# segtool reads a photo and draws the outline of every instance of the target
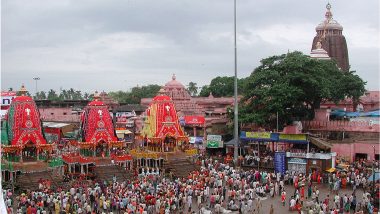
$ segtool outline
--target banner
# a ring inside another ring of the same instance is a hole
[[[5,110],[8,109],[12,101],[16,96],[16,92],[8,91],[10,92],[1,92],[1,109]]]
[[[307,134],[280,134],[279,137],[280,140],[284,140],[297,141],[305,141],[307,140],[306,135]]]
[[[307,163],[306,159],[298,158],[290,158],[288,161],[288,163],[298,164],[302,164],[306,165]]]
[[[223,144],[221,135],[207,135],[207,148],[223,148]]]
[[[203,142],[203,137],[189,137],[189,143],[192,144],[202,144]]]
[[[280,172],[282,175],[285,174],[285,167],[286,163],[285,161],[286,153],[284,152],[275,152],[274,161],[275,173]]]
[[[186,125],[203,125],[205,122],[205,118],[202,116],[184,116],[184,120]]]
[[[265,139],[271,139],[271,133],[269,132],[246,132],[246,137],[249,138]]]

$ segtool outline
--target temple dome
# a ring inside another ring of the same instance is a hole
[[[167,88],[185,88],[185,86],[183,84],[176,80],[176,75],[174,74],[173,73],[172,80],[166,83],[165,86]]]
[[[342,24],[341,26],[336,20],[331,19],[331,20],[328,21],[330,22],[323,21],[316,27],[316,31],[327,30],[343,30]]]

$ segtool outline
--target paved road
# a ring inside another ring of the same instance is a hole
[[[293,195],[294,191],[294,187],[290,185],[286,185],[285,190],[287,194],[286,204],[285,207],[282,205],[280,196],[274,196],[273,198],[268,195],[267,197],[261,198],[262,207],[260,211],[260,213],[265,214],[269,214],[270,209],[271,205],[273,205],[275,214],[280,213],[278,214],[287,213],[298,213],[295,211],[289,211],[289,205],[288,203],[291,196]],[[320,195],[319,200],[324,200],[327,196],[327,194],[329,194],[330,202],[330,207],[332,206],[332,202],[333,200],[334,194],[330,193],[329,192],[328,186],[325,184],[319,184],[321,185],[316,185],[320,191]],[[347,187],[349,188],[339,190],[339,195],[343,197],[345,193],[347,196],[351,195],[353,191],[351,187]],[[363,190],[361,189],[357,189],[356,194],[358,202],[361,202],[362,198]],[[199,211],[197,207],[196,202],[194,202],[192,206],[192,210],[199,214],[198,210]],[[305,189],[305,196],[307,193],[307,189]],[[256,206],[256,202],[254,200],[254,207]],[[231,212],[234,213],[239,213],[237,212]],[[228,201],[228,197],[227,200],[225,201]],[[214,213],[216,212],[211,212]]]

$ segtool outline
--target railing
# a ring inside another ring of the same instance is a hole
[[[13,164],[10,162],[6,163],[1,163],[1,167],[2,171],[5,170],[13,171],[14,169]]]
[[[89,149],[80,149],[80,153],[81,155],[89,157],[89,156],[93,156],[93,151]]]
[[[260,160],[259,162],[256,160],[248,160],[244,159],[243,161],[243,165],[246,166],[255,167],[266,168],[270,169],[274,168],[274,161],[272,160]]]
[[[40,154],[39,156],[39,160],[43,160],[43,161],[47,160],[47,156],[45,155]]]
[[[380,128],[379,124],[372,124],[371,122],[361,121],[302,121],[303,128],[306,130],[317,130],[336,131],[357,132],[380,132]]]
[[[4,156],[4,159],[10,162],[19,162],[20,161],[20,157],[18,156]]]
[[[119,162],[130,161],[132,160],[132,155],[128,155],[126,154],[124,155],[111,155],[111,157],[115,162]]]
[[[153,159],[157,159],[162,158],[162,154],[157,152],[140,152],[136,150],[131,150],[130,153],[132,156],[132,157],[137,158],[142,158]]]

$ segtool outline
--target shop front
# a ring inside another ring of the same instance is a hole
[[[296,174],[303,173],[301,174],[306,174],[307,170],[307,160],[305,158],[293,157],[289,157],[291,158],[287,158],[287,168],[290,173],[295,172]]]
[[[334,152],[332,153],[307,153],[307,157],[308,163],[307,171],[310,173],[316,172],[319,174],[325,172],[325,171],[335,167],[335,161],[336,153]]]

